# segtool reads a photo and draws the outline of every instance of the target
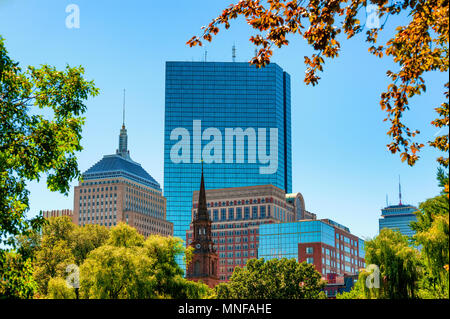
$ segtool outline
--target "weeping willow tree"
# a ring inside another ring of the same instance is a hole
[[[426,298],[449,298],[449,235],[449,203],[447,198],[443,191],[443,194],[427,200],[420,204],[418,213],[416,211],[417,221],[412,223],[412,227],[416,232],[414,239],[417,245],[421,247],[421,256],[425,269],[424,277],[421,283],[421,297]],[[441,187],[445,186],[445,179],[448,184],[448,174],[441,169],[438,172],[438,179]]]
[[[339,299],[405,299],[416,298],[419,287],[419,282],[422,276],[422,267],[419,256],[419,251],[409,243],[409,238],[397,231],[389,229],[382,229],[379,235],[373,239],[366,242],[366,263],[368,267],[360,270],[358,280],[354,287],[350,292],[341,294],[336,297]],[[368,281],[371,281],[374,285],[369,286]]]
[[[409,298],[415,298],[418,287],[418,283],[421,272],[421,267],[418,249],[410,246],[409,238],[397,231],[389,229],[382,229],[377,237],[370,241],[366,242],[366,264],[374,264],[379,267],[380,275],[380,287],[378,293],[378,298],[400,299]]]

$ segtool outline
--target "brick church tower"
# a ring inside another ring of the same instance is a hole
[[[219,283],[218,272],[218,258],[211,235],[211,222],[207,208],[205,186],[203,172],[203,163],[202,165],[201,186],[200,186],[198,206],[197,212],[192,223],[193,229],[193,240],[191,245],[194,249],[192,260],[187,269],[186,278],[193,281],[201,281],[212,288]]]

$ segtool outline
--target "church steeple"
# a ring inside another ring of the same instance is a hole
[[[201,182],[200,189],[199,193],[198,208],[197,220],[202,220],[209,221],[209,217],[206,200],[206,195],[204,179],[203,166],[203,162],[202,160],[202,165]]]
[[[218,284],[219,280],[218,275],[218,256],[212,238],[211,226],[212,223],[209,216],[206,199],[206,194],[203,170],[203,160],[202,163],[202,171],[200,188],[198,200],[197,213],[192,222],[193,235],[193,239],[190,245],[194,248],[192,260],[187,269],[186,277],[191,280],[196,281],[201,280],[211,288]]]
[[[123,99],[123,122],[119,137],[119,147],[115,153],[125,158],[129,159],[130,157],[127,145],[127,131],[125,127],[125,90],[124,88]]]

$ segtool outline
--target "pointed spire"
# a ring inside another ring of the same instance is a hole
[[[388,207],[389,206],[388,195],[387,193],[386,195],[386,207]]]
[[[203,160],[201,161],[202,165],[201,182],[199,194],[198,207],[197,220],[209,220],[209,216],[207,208],[205,187],[203,169]]]
[[[124,88],[123,95],[123,122],[119,137],[119,146],[116,152],[116,154],[128,159],[130,158],[128,149],[127,144],[127,131],[125,127],[125,90]]]
[[[399,176],[399,204],[401,207],[402,203],[402,198],[401,189],[401,185],[400,174]]]
[[[122,127],[125,128],[125,92],[126,92],[124,88],[123,93],[123,123]]]

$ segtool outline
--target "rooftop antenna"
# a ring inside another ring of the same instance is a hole
[[[208,51],[206,50],[205,49],[204,62],[207,62],[207,55]]]
[[[401,189],[401,185],[400,174],[399,177],[399,205],[402,205],[402,198]]]
[[[125,92],[126,92],[124,88],[123,93],[123,127],[125,127]]]
[[[232,49],[232,61],[235,62],[236,62],[236,48],[235,44],[233,44]]]
[[[389,206],[388,195],[387,193],[386,195],[386,207],[388,207]]]

